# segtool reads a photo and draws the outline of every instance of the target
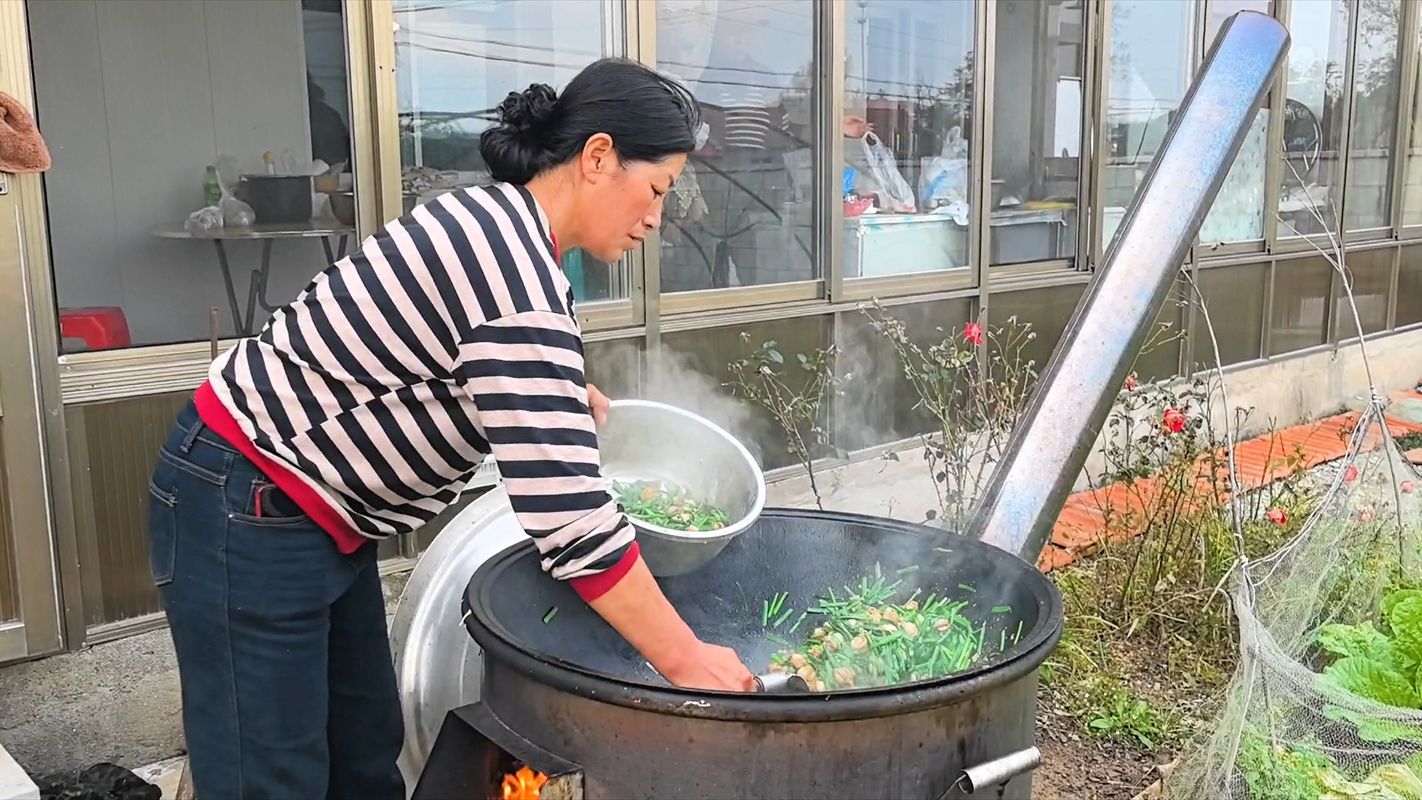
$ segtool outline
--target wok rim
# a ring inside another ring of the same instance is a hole
[[[765,509],[767,487],[761,467],[746,447],[726,430],[707,419],[677,406],[655,401],[639,399],[619,399],[610,402],[610,410],[615,411],[620,408],[642,408],[679,417],[686,422],[706,429],[729,445],[738,455],[738,459],[753,477],[756,493],[749,509],[741,518],[719,530],[693,533],[659,526],[624,513],[628,520],[640,534],[647,534],[674,543],[714,544],[728,541],[742,533],[758,520]],[[605,474],[610,484],[616,477]]]
[[[991,545],[922,525],[858,514],[767,507],[761,515],[865,524],[908,534],[946,536],[982,549],[986,557],[1019,563],[1037,601],[1038,621],[1003,657],[952,676],[890,686],[796,695],[699,690],[633,681],[542,654],[515,638],[503,624],[488,618],[493,579],[534,548],[532,542],[516,543],[491,557],[475,571],[462,597],[461,609],[466,629],[485,653],[484,680],[487,687],[492,670],[511,668],[548,686],[592,700],[659,713],[723,720],[781,722],[840,720],[892,716],[943,705],[1008,684],[1036,672],[1057,645],[1063,630],[1063,604],[1059,591],[1035,566]]]

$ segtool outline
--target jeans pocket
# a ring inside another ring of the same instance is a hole
[[[177,494],[166,492],[150,481],[149,486],[149,509],[148,520],[149,542],[149,565],[155,585],[161,587],[172,582],[175,571]]]

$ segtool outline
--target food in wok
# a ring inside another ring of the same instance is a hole
[[[888,581],[877,566],[875,577],[862,579],[857,587],[847,587],[840,593],[830,590],[796,618],[785,634],[793,637],[809,616],[816,615],[798,641],[792,644],[773,630],[788,622],[795,612],[784,607],[785,596],[779,595],[762,605],[763,624],[772,629],[769,637],[783,646],[771,657],[769,672],[793,672],[805,679],[815,691],[876,687],[936,679],[964,671],[992,652],[1002,652],[1022,638],[1022,622],[1013,620],[1010,605],[992,606],[986,621],[975,621],[967,615],[975,612],[975,589],[963,583],[952,593],[926,593],[917,588],[901,601],[903,580]]]

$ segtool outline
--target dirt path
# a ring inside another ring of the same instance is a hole
[[[1043,709],[1038,716],[1038,745],[1042,752],[1044,762],[1035,772],[1032,800],[1131,800],[1160,778],[1155,766],[1163,761],[1152,754],[1130,745],[1088,736],[1081,731],[1080,722]]]

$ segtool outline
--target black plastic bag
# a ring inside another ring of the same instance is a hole
[[[105,762],[97,764],[85,770],[72,782],[51,782],[41,785],[41,800],[161,800],[161,791],[159,787],[140,778],[129,770],[114,764]]]

